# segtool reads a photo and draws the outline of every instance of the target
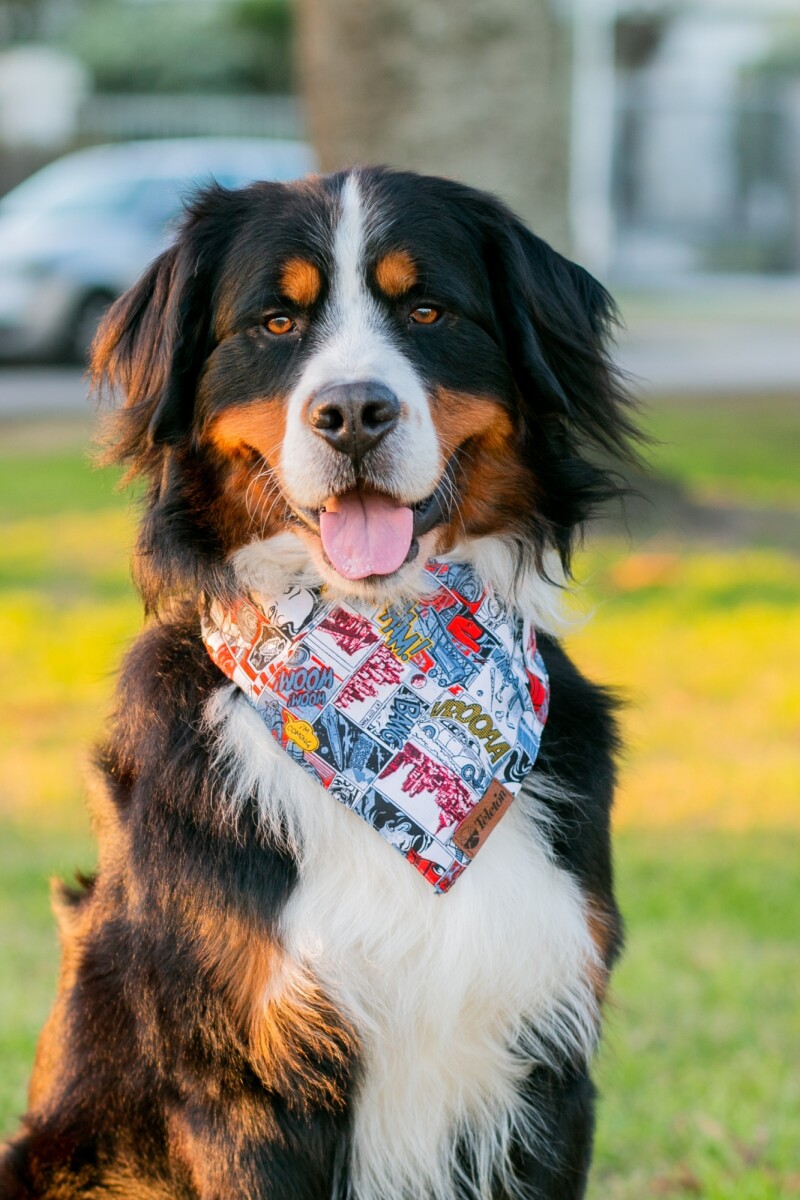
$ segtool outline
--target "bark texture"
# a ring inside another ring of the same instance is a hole
[[[325,171],[360,163],[378,163],[455,177],[501,195],[541,234],[562,250],[568,249],[567,201],[569,73],[568,28],[549,0],[297,0],[298,54],[310,132]]]

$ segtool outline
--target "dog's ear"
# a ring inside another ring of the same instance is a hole
[[[123,402],[113,435],[114,455],[121,460],[148,459],[158,447],[180,443],[190,432],[197,380],[210,348],[214,270],[224,249],[215,214],[226,194],[223,189],[215,187],[202,194],[188,212],[177,241],[150,265],[138,281],[112,305],[99,327],[91,352],[91,373],[96,389],[111,389]]]
[[[626,453],[635,431],[629,417],[630,400],[609,354],[609,343],[618,320],[617,308],[607,290],[584,269],[561,255],[498,203],[490,214],[488,264],[497,313],[507,354],[517,385],[531,413],[549,413],[572,425],[585,439],[614,453]]]
[[[188,209],[176,242],[156,259],[138,281],[109,310],[99,329],[92,349],[92,374],[96,389],[112,391],[114,401],[103,431],[101,461],[127,463],[130,477],[143,476],[150,482],[134,560],[134,577],[149,611],[156,611],[163,598],[190,589],[195,593],[218,584],[224,570],[218,533],[208,516],[208,495],[197,489],[193,422],[196,390],[202,369],[213,348],[213,316],[216,282],[236,226],[237,193],[213,186],[200,194]]]
[[[540,517],[548,529],[547,540],[558,549],[564,566],[568,567],[575,531],[600,503],[625,491],[612,463],[636,459],[635,445],[640,439],[632,418],[633,406],[622,379],[611,358],[608,345],[617,320],[616,306],[607,291],[586,271],[557,252],[497,201],[488,200],[483,208],[484,254],[491,285],[499,335],[520,396],[525,452],[540,482]]]

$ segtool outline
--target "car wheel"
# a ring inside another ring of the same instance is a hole
[[[98,291],[90,294],[83,299],[75,315],[68,337],[67,353],[70,360],[83,364],[87,363],[89,350],[100,322],[115,296],[108,292]]]

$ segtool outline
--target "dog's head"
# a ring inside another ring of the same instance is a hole
[[[624,398],[603,344],[614,310],[607,292],[585,272],[536,238],[495,198],[445,179],[366,169],[288,184],[260,183],[235,192],[212,186],[192,204],[177,241],[113,307],[98,333],[93,362],[95,377],[122,391],[125,401],[115,418],[113,453],[151,481],[136,574],[149,605],[166,592],[229,591],[237,560],[289,531],[320,577],[342,594],[390,596],[411,589],[426,559],[489,537],[509,550],[517,567],[541,571],[549,548],[567,565],[575,533],[596,502],[614,489],[595,452],[621,452],[631,433]]]

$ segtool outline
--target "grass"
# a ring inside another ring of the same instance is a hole
[[[800,753],[796,736],[800,721],[800,559],[773,550],[755,548],[728,554],[711,550],[640,550],[626,555],[623,545],[610,541],[584,557],[579,567],[587,581],[585,600],[594,613],[591,622],[568,639],[573,654],[590,676],[619,688],[628,703],[624,718],[628,757],[616,805],[619,825],[643,827],[684,825],[741,830],[767,826],[800,830]]]
[[[587,673],[621,688],[630,702],[623,716],[627,750],[617,812],[619,893],[628,923],[628,949],[617,975],[598,1072],[603,1092],[591,1200],[707,1197],[711,1200],[776,1200],[800,1194],[796,1131],[800,1117],[800,1020],[792,981],[800,940],[800,906],[796,877],[800,851],[798,719],[800,715],[800,563],[791,553],[754,545],[729,552],[693,542],[691,550],[662,537],[634,548],[611,536],[582,556],[578,571],[586,581],[582,607],[593,610],[592,623],[569,634],[570,650]],[[87,470],[83,428],[50,437],[41,425],[6,429],[0,458],[0,781],[0,1131],[9,1130],[22,1107],[36,1037],[51,1000],[57,966],[56,939],[47,899],[47,876],[91,865],[93,851],[82,806],[81,761],[110,704],[114,668],[142,619],[126,573],[134,515],[113,489],[114,475]],[[800,488],[790,461],[798,416],[783,399],[748,405],[738,399],[728,408],[674,402],[651,410],[650,425],[666,443],[656,451],[656,466],[715,504],[791,504]]]
[[[115,490],[116,472],[91,470],[82,435],[77,445],[60,447],[51,453],[37,447],[40,429],[33,425],[26,440],[13,428],[0,457],[0,675],[10,683],[0,691],[0,742],[3,746],[1,812],[30,819],[42,811],[60,820],[81,809],[81,760],[109,705],[114,671],[125,648],[141,624],[140,606],[130,586],[128,560],[135,519],[129,504]]]
[[[48,881],[53,875],[69,879],[79,864],[87,866],[94,860],[91,841],[80,817],[57,823],[13,820],[6,816],[0,823],[0,978],[0,1135],[11,1132],[15,1117],[24,1112],[26,1086],[37,1038],[52,1001],[58,965],[57,935],[49,904]]]
[[[697,836],[680,829],[656,835],[627,831],[619,837],[617,849],[619,895],[628,923],[628,948],[615,980],[613,1005],[599,1062],[599,1085],[603,1092],[591,1200],[637,1200],[649,1196],[701,1196],[716,1200],[775,1200],[800,1194],[800,1163],[797,1156],[797,1119],[800,1108],[800,1080],[796,1068],[800,1051],[800,1017],[790,980],[797,961],[797,861],[800,839],[759,831],[746,837],[705,833]]]
[[[645,424],[648,430],[658,441],[652,456],[653,465],[662,473],[690,487],[701,497],[737,503],[795,506],[800,499],[800,473],[797,466],[797,448],[800,443],[800,402],[795,394],[782,397],[754,397],[750,396],[682,398],[650,406]]]

